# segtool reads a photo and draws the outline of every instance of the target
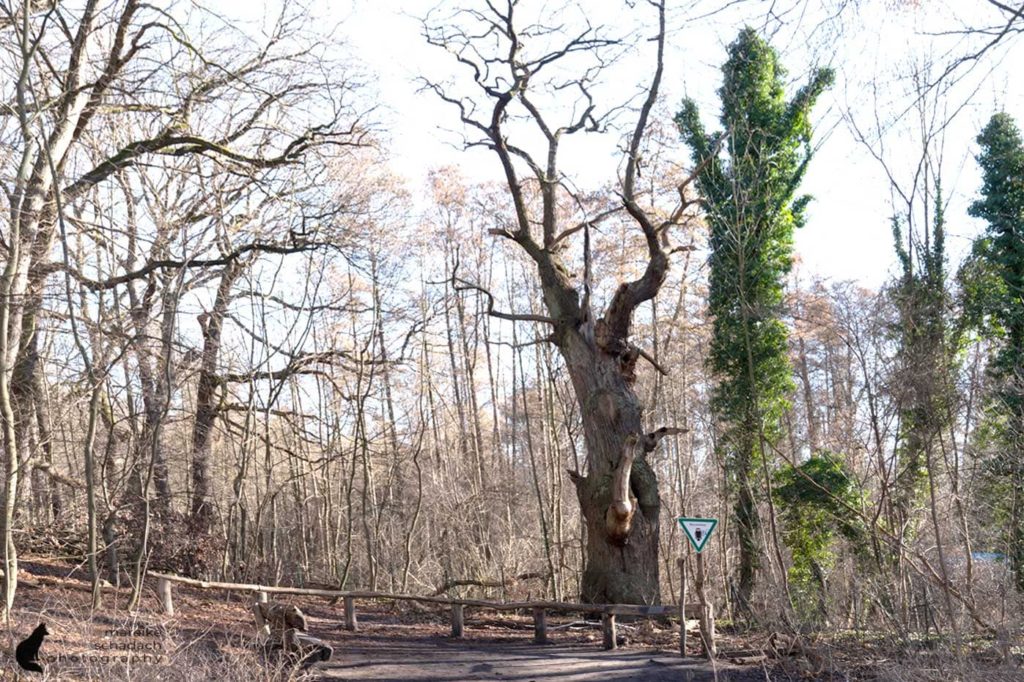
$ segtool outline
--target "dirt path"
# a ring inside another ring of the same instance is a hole
[[[334,660],[319,669],[322,680],[375,680],[448,682],[510,680],[526,682],[534,680],[623,682],[629,681],[672,682],[701,682],[715,680],[714,670],[706,661],[691,659],[684,660],[672,651],[645,649],[604,651],[597,647],[574,644],[535,645],[528,642],[486,642],[456,641],[443,637],[414,637],[382,640],[378,637],[364,637],[356,635],[346,639],[336,647]],[[719,682],[750,682],[766,679],[761,669],[742,668],[722,662],[717,664]]]

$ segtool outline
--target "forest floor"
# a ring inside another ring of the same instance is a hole
[[[652,649],[647,647],[602,651],[599,646],[582,646],[577,643],[534,645],[525,636],[513,641],[482,641],[475,638],[458,642],[445,637],[401,637],[369,635],[349,638],[337,659],[319,668],[321,680],[368,680],[452,682],[494,680],[526,681],[537,680],[624,682],[634,680],[654,682],[701,682],[715,680],[729,682],[764,681],[767,676],[761,666],[739,666],[723,661],[712,665],[704,659],[681,659],[677,652]]]
[[[456,640],[448,636],[447,614],[396,614],[384,611],[361,614],[358,633],[327,629],[317,635],[336,643],[335,659],[317,667],[323,680],[428,680],[436,682],[499,680],[557,680],[565,682],[640,680],[654,682],[710,681],[741,682],[766,680],[765,656],[754,656],[750,661],[721,659],[713,664],[701,657],[679,657],[677,631],[673,628],[639,628],[626,624],[620,625],[620,648],[610,651],[602,650],[600,624],[549,618],[549,645],[534,645],[532,619],[527,617],[472,615],[467,611],[464,638]]]
[[[1012,662],[996,661],[982,645],[972,657],[955,662],[928,650],[911,655],[894,651],[881,639],[869,644],[864,638],[819,641],[811,654],[779,651],[778,641],[763,633],[731,634],[727,629],[719,635],[719,658],[713,663],[697,657],[679,658],[677,628],[649,623],[620,623],[620,648],[604,652],[599,624],[548,618],[550,645],[533,645],[532,617],[500,615],[466,609],[465,638],[451,639],[448,610],[399,608],[391,604],[358,602],[359,631],[345,631],[342,605],[315,598],[288,599],[306,612],[310,632],[335,648],[332,660],[301,671],[258,648],[250,606],[252,596],[178,587],[174,591],[175,616],[164,616],[155,592],[147,588],[139,608],[131,614],[126,611],[128,589],[105,589],[103,608],[91,611],[89,585],[82,566],[31,557],[21,561],[22,571],[11,626],[0,649],[0,680],[100,680],[257,682],[285,680],[425,680],[447,682],[492,680],[577,682],[662,681],[865,680],[901,682],[970,680],[1005,682],[1024,679],[1019,655]],[[50,631],[38,654],[47,673],[25,675],[13,660],[14,647],[42,621]]]

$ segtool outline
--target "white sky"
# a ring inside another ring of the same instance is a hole
[[[793,1],[679,1],[670,3],[670,37],[663,91],[673,113],[684,94],[697,100],[710,125],[715,123],[720,69],[726,46],[745,23],[773,32],[772,41],[797,84],[803,82],[809,63],[829,64],[837,70],[838,83],[819,103],[816,141],[820,144],[803,189],[814,195],[807,226],[797,234],[801,278],[816,276],[834,280],[854,279],[872,288],[882,284],[894,268],[889,217],[892,213],[889,184],[881,165],[856,141],[842,115],[848,112],[864,129],[872,128],[876,110],[884,122],[911,105],[906,74],[911,63],[931,57],[944,66],[951,54],[966,54],[979,44],[977,40],[935,33],[984,24],[987,16],[995,17],[981,0],[924,0],[917,9],[888,10],[888,6],[914,4],[908,0],[812,0],[805,5]],[[380,106],[378,118],[390,137],[392,169],[417,187],[430,169],[446,165],[459,166],[467,179],[500,179],[497,159],[483,150],[465,152],[458,148],[460,130],[455,112],[430,93],[417,92],[419,75],[442,81],[459,72],[456,63],[441,51],[425,44],[418,19],[437,5],[442,16],[472,0],[439,2],[435,0],[315,0],[313,11],[324,18],[326,27],[337,23],[356,63],[369,75]],[[951,268],[955,268],[980,226],[965,214],[978,186],[974,138],[993,112],[1004,108],[1024,124],[1024,79],[1013,78],[1012,64],[1024,64],[1024,48],[1010,36],[999,50],[987,56],[952,89],[947,100],[950,113],[965,103],[945,132],[943,160],[943,189],[950,202],[947,212]],[[612,139],[597,139],[565,148],[563,168],[580,187],[594,186],[614,180],[618,160]],[[914,118],[903,117],[903,125],[889,126],[883,140],[892,172],[905,184],[919,156],[919,145],[908,131]],[[653,18],[642,1],[631,15],[624,0],[581,0],[593,23],[619,29],[634,16]],[[615,66],[612,75],[623,100],[648,81],[650,56],[642,53]],[[799,5],[781,24],[765,19],[767,7]],[[830,6],[847,5],[837,21],[825,22],[817,9],[823,2]],[[562,2],[523,0],[523,10],[558,8]],[[724,6],[728,8],[709,18],[693,19]],[[247,9],[250,19],[259,9]]]

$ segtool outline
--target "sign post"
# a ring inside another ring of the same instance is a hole
[[[680,570],[680,595],[679,600],[680,616],[680,653],[682,658],[686,658],[686,649],[687,623],[686,610],[687,588],[686,565],[685,557],[681,556],[677,559],[677,563]]]
[[[704,587],[705,577],[705,567],[702,553],[706,546],[718,523],[717,519],[679,517],[678,522],[689,540],[691,545],[697,554],[697,564],[694,585],[700,604],[700,615],[699,619],[702,649],[704,653],[709,659],[714,657],[716,652],[715,641],[713,606],[707,598]],[[685,604],[682,605],[683,617],[681,651],[685,656]],[[685,586],[685,574],[683,578]]]

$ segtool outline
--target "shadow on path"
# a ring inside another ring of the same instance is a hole
[[[502,680],[526,682],[533,680],[549,680],[563,682],[601,681],[606,682],[647,681],[652,682],[711,682],[716,678],[711,663],[701,659],[681,659],[675,652],[652,650],[623,650],[607,651],[587,646],[564,644],[538,646],[527,642],[487,643],[453,640],[441,637],[413,637],[398,640],[356,635],[335,643],[335,659],[317,669],[321,680],[373,680],[451,682]],[[717,668],[719,682],[750,682],[766,679],[761,668],[743,668],[720,661]]]

